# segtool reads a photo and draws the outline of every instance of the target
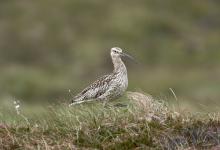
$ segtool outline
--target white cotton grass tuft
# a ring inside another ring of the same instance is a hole
[[[21,105],[19,100],[14,100],[13,104],[14,102],[14,107],[16,111],[16,114],[24,119],[29,126],[30,124],[28,118],[21,113]]]
[[[16,101],[15,99],[14,103],[14,107],[16,111],[16,112],[19,116],[21,114],[20,107],[20,101],[18,100]]]

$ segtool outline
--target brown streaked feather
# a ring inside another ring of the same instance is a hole
[[[109,83],[112,79],[112,74],[108,75],[106,75],[101,77],[84,89],[84,90],[74,97],[73,102],[80,98],[81,97],[83,97],[83,100],[91,99],[95,99],[102,95],[104,93],[105,93],[108,88]],[[92,95],[88,97],[87,95],[91,94],[89,93],[93,93]]]

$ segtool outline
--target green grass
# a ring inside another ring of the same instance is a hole
[[[12,106],[0,110],[0,149],[72,149],[76,148],[81,149],[151,149],[171,149],[190,148],[207,149],[218,145],[220,141],[220,129],[219,114],[193,114],[179,110],[179,112],[171,110],[163,101],[155,100],[150,96],[135,92],[129,92],[128,95],[129,99],[125,98],[121,98],[120,103],[125,103],[129,105],[126,107],[116,107],[112,106],[120,101],[118,101],[110,103],[109,106],[105,107],[100,103],[95,102],[69,107],[65,104],[51,106],[31,107],[20,104],[19,113]]]

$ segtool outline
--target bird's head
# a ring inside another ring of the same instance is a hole
[[[122,49],[118,47],[115,47],[111,48],[111,54],[112,58],[122,57],[126,57],[132,59],[133,60],[135,59],[131,56],[125,53],[123,53]]]

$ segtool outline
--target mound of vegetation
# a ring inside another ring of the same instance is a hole
[[[105,107],[101,104],[96,102],[79,105],[73,107],[69,107],[65,104],[58,106],[49,106],[42,112],[25,111],[20,105],[16,103],[15,110],[9,117],[14,120],[10,120],[2,115],[0,115],[0,149],[85,149],[168,149],[217,149],[220,142],[220,127],[219,116],[216,114],[208,114],[204,115],[198,114],[192,114],[182,111],[177,112],[169,109],[169,107],[164,103],[153,99],[151,96],[136,92],[128,92],[128,99],[121,100],[120,103],[126,103],[126,107],[116,107],[115,102],[110,103],[109,106]]]

